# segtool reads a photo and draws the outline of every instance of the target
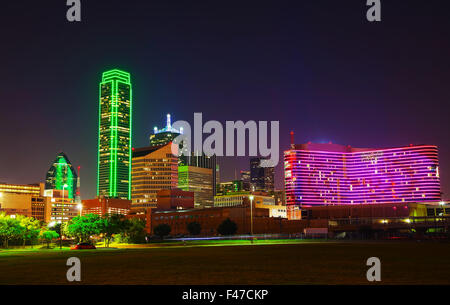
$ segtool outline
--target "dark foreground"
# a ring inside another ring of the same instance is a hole
[[[321,242],[283,245],[272,245],[197,247],[168,247],[145,249],[107,249],[72,251],[0,251],[0,284],[67,284],[66,273],[66,259],[72,256],[80,258],[82,265],[81,284],[275,284],[366,284],[367,258],[374,256],[379,257],[381,261],[382,284],[450,284],[450,244],[446,242],[349,242],[336,243]]]

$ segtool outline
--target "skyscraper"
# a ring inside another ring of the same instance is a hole
[[[250,179],[250,171],[241,171],[240,174],[241,174],[242,188],[247,191],[250,191],[250,184],[251,186]]]
[[[171,115],[167,113],[166,122],[166,127],[158,130],[158,129],[155,125],[154,129],[154,133],[150,136],[150,146],[164,145],[169,143],[173,141],[173,139],[180,135],[181,131],[176,129],[172,127],[171,122]]]
[[[214,204],[213,183],[213,169],[196,166],[182,165],[178,167],[178,187],[185,191],[190,191],[194,192],[194,199],[195,207],[198,208],[212,207]]]
[[[157,193],[161,190],[168,190],[176,188],[178,184],[178,158],[172,154],[171,143],[164,145],[139,148],[133,150],[132,177],[132,185],[131,198],[132,202],[131,207],[135,209],[157,208]]]
[[[208,156],[203,154],[197,157],[193,151],[190,156],[182,155],[179,158],[180,162],[179,163],[180,166],[188,166],[201,168],[208,169],[212,169],[212,182],[211,180],[212,185],[213,195],[216,195],[217,191],[216,186],[218,182],[218,172],[219,172],[216,155]]]
[[[132,129],[132,86],[130,80],[130,74],[117,69],[114,69],[103,73],[101,82],[99,86],[99,118],[98,151],[97,190],[97,196],[102,196],[112,198],[130,199],[131,187],[131,147],[132,139],[131,135]]]
[[[260,167],[260,161],[264,158],[250,158],[250,179],[251,191],[259,191],[274,192],[274,167]]]
[[[76,172],[65,153],[61,152],[57,156],[55,160],[47,172],[46,176],[45,189],[48,190],[63,190],[63,188],[68,191],[68,198],[72,199],[74,198],[77,184],[77,176]]]

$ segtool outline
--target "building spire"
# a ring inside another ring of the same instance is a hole
[[[169,132],[171,128],[171,118],[170,114],[167,114],[167,122],[166,127]]]
[[[291,149],[294,149],[295,148],[294,137],[294,133],[292,130],[290,133]]]
[[[80,188],[80,170],[81,166],[78,166],[77,169],[77,183],[75,199],[75,203],[81,203]]]

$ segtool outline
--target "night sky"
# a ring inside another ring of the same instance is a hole
[[[450,17],[444,1],[382,0],[382,22],[370,23],[366,20],[366,0],[315,1],[222,1],[214,0],[202,1],[82,0],[82,22],[72,23],[66,21],[66,0],[8,1],[0,5],[1,68],[0,79],[0,144],[0,181],[10,183],[32,183],[44,181],[46,172],[59,151],[64,151],[75,166],[81,165],[82,198],[87,199],[95,196],[97,150],[98,88],[102,72],[111,68],[119,68],[131,73],[133,88],[133,147],[146,146],[153,126],[163,127],[166,113],[171,113],[174,120],[193,120],[193,112],[203,112],[203,120],[257,120],[280,120],[280,157],[289,144],[289,130],[295,130],[295,142],[331,142],[359,147],[389,147],[413,144],[434,144],[439,146],[442,190],[445,198],[450,198],[449,84],[450,78]],[[220,159],[222,180],[233,179],[235,170],[248,169],[248,157]],[[282,161],[276,169],[276,186],[282,188]]]

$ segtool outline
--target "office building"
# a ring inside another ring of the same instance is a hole
[[[204,154],[197,157],[193,151],[190,156],[181,155],[179,158],[180,160],[180,166],[189,166],[203,168],[212,170],[212,178],[211,183],[212,185],[213,195],[217,195],[217,185],[219,182],[219,166],[217,163],[217,159],[216,155],[208,156]]]
[[[213,183],[213,169],[194,166],[184,165],[180,165],[178,168],[178,186],[181,190],[194,192],[194,200],[196,208],[201,208],[210,207],[214,206]]]
[[[264,158],[250,158],[250,185],[251,191],[257,191],[274,192],[274,167],[264,167],[260,166],[260,162]]]
[[[59,153],[49,169],[46,174],[45,187],[46,190],[63,190],[63,189],[68,191],[68,198],[74,199],[75,195],[77,186],[77,174],[74,168],[70,162],[66,154],[62,152]]]
[[[225,195],[229,193],[231,193],[243,191],[248,191],[243,189],[243,181],[241,180],[234,180],[232,181],[222,182],[218,184],[217,191],[217,195]]]
[[[257,192],[253,192],[255,193],[245,191],[237,192],[230,193],[226,195],[219,195],[214,197],[214,207],[226,207],[237,206],[250,203],[250,196],[253,196],[253,204],[256,205],[256,204],[260,205],[273,206],[275,205],[275,201],[274,197],[266,195],[265,193]]]
[[[77,205],[72,198],[69,198],[69,190],[58,190],[54,189],[52,190],[44,190],[44,196],[46,201],[50,209],[48,213],[49,221],[45,222],[67,222],[75,217],[79,216],[80,212]]]
[[[130,80],[130,74],[117,69],[114,69],[103,73],[100,85],[99,100],[99,111],[98,152],[97,187],[97,196],[125,199],[130,199],[131,160],[132,134],[132,86]]]
[[[250,171],[242,171],[240,172],[241,176],[242,186],[243,190],[250,191],[251,189],[251,184]]]
[[[103,216],[107,214],[110,215],[116,214],[125,215],[129,214],[131,207],[131,200],[114,198],[99,197],[94,199],[82,200],[82,215],[93,214],[100,215],[98,216]]]
[[[132,170],[132,188],[131,192],[132,208],[134,209],[157,208],[157,192],[164,189],[169,190],[177,187],[178,183],[178,158],[172,154],[171,143],[160,146],[155,146],[133,149]]]
[[[158,191],[157,196],[157,210],[171,210],[190,209],[194,209],[194,192],[181,190],[181,189],[176,188],[174,189],[166,190],[162,190]]]
[[[8,215],[22,215],[28,217],[32,217],[43,222],[47,222],[51,219],[49,215],[51,208],[48,204],[43,195],[44,191],[44,183],[24,185],[18,184],[12,184],[0,183],[0,212],[4,212]]]
[[[381,149],[359,148],[334,144],[309,144],[294,145],[284,153],[286,205],[293,207],[324,205],[377,204],[382,203],[433,202],[439,201],[441,196],[440,189],[438,150],[437,146],[423,145]]]

